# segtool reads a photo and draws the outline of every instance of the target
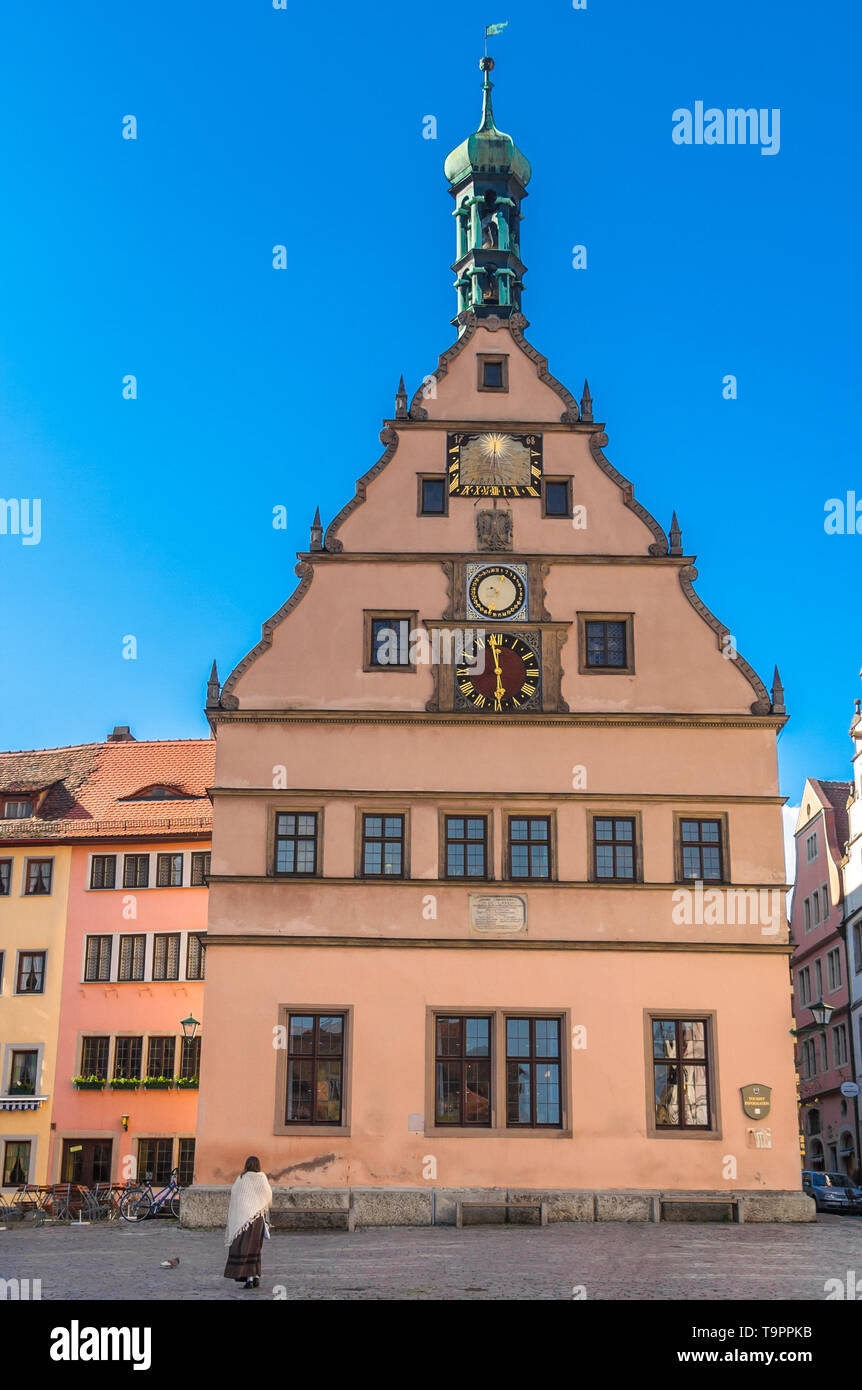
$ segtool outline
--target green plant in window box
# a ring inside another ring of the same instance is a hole
[[[136,1090],[140,1087],[141,1083],[139,1078],[131,1078],[115,1077],[111,1080],[110,1085],[113,1090]]]
[[[15,1082],[10,1085],[9,1090],[9,1094],[13,1096],[32,1096],[36,1093],[33,1085],[27,1082]]]
[[[144,1078],[142,1084],[145,1089],[171,1089],[175,1086],[175,1081],[174,1077],[161,1076]]]
[[[177,1077],[176,1084],[177,1089],[199,1089],[199,1077],[195,1075],[190,1077]]]
[[[104,1089],[106,1082],[106,1078],[98,1076],[94,1074],[88,1075],[80,1075],[72,1078],[73,1085],[80,1090],[100,1090]]]

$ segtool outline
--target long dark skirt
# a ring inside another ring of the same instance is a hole
[[[224,1273],[224,1278],[243,1279],[261,1276],[261,1250],[264,1237],[264,1218],[260,1214],[254,1222],[237,1236],[230,1246]]]

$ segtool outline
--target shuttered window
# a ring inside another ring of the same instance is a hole
[[[182,886],[183,876],[183,854],[161,853],[157,856],[157,887],[174,886]]]
[[[154,938],[153,969],[153,980],[177,980],[179,976],[180,934],[175,932],[170,934],[156,934]]]
[[[195,933],[189,933],[187,944],[187,952],[186,975],[187,980],[203,980],[205,976],[205,959],[206,949],[200,935]]]
[[[192,852],[191,877],[191,886],[201,886],[205,884],[205,878],[210,875],[211,852]]]
[[[121,936],[118,975],[119,981],[139,981],[144,979],[145,951],[145,934],[140,934]]]
[[[113,889],[116,884],[116,855],[93,855],[91,865],[90,889]]]
[[[108,981],[110,977],[112,937],[108,935],[90,936],[86,937],[85,966],[84,979],[89,982],[102,981]]]
[[[127,888],[147,888],[149,881],[149,854],[126,854],[124,857],[123,886]]]

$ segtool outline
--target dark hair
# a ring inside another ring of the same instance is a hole
[[[261,1167],[259,1157],[251,1155],[247,1158],[245,1164],[243,1171],[243,1174],[247,1172],[261,1172]]]

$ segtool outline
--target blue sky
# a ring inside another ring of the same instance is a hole
[[[698,553],[699,591],[767,682],[778,661],[792,718],[781,740],[782,790],[797,802],[804,775],[849,776],[848,726],[862,658],[856,597],[862,536],[824,533],[824,502],[862,487],[859,459],[858,93],[859,11],[849,5],[740,0],[717,4],[570,1],[347,5],[273,8],[271,2],[120,5],[43,3],[6,9],[0,28],[0,176],[5,212],[0,229],[0,496],[42,498],[42,542],[0,535],[0,645],[3,680],[0,747],[30,747],[101,739],[114,723],[129,723],[140,738],[204,734],[203,685],[214,655],[224,677],[295,585],[293,567],[317,502],[327,522],[379,454],[378,432],[402,370],[411,391],[452,340],[452,221],[442,166],[446,153],[478,124],[483,24],[509,19],[494,47],[495,113],[534,166],[523,229],[529,337],[577,395],[586,374],[610,439],[606,453],[665,527],[676,507],[687,551]],[[701,100],[713,107],[780,108],[780,151],[672,143],[672,112]],[[287,244],[292,270],[272,270],[272,246]],[[272,507],[288,506],[288,530],[272,530]],[[588,269],[572,269],[573,245],[587,245]],[[722,399],[725,375],[738,377],[738,400]],[[137,118],[138,140],[122,140],[122,118]],[[138,399],[121,398],[125,375],[137,376]],[[424,116],[437,117],[437,140],[422,139]],[[137,637],[137,660],[122,659],[125,635]]]

